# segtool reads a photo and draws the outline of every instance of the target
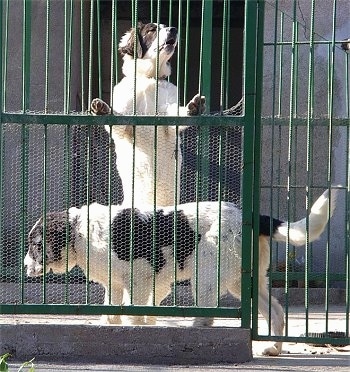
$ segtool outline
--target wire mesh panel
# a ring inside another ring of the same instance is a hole
[[[325,233],[315,242],[308,241],[309,234],[303,247],[293,246],[291,237],[286,245],[273,243],[270,255],[271,264],[269,278],[270,295],[278,296],[286,315],[285,324],[285,337],[275,337],[276,340],[307,340],[314,343],[344,344],[349,342],[349,239],[348,235],[349,145],[349,59],[348,40],[349,21],[347,15],[350,10],[348,1],[329,1],[321,2],[307,0],[287,2],[268,1],[265,8],[264,61],[262,118],[261,212],[274,215],[289,221],[294,221],[309,214],[313,204],[326,188],[338,188],[337,208]],[[255,329],[257,339],[271,339],[274,315],[271,309],[272,302],[270,297],[270,322],[267,328]],[[297,325],[291,320],[296,313],[301,322]]]
[[[349,239],[348,235],[349,141],[349,43],[346,39],[348,1],[337,1],[320,3],[313,0],[283,2],[273,1],[78,1],[0,1],[1,21],[0,162],[0,313],[103,314],[109,323],[125,322],[119,315],[134,316],[126,321],[138,324],[154,324],[157,315],[195,316],[197,325],[212,325],[212,317],[241,317],[241,325],[247,329],[251,324],[251,300],[253,295],[253,337],[260,340],[267,339],[346,343],[349,336]],[[337,207],[320,240],[314,242],[312,204],[325,188],[328,215],[333,209],[336,188],[338,192]],[[295,248],[293,230],[296,225],[305,240],[302,248]],[[289,320],[297,308],[305,327],[294,328]],[[263,261],[268,268],[267,295],[263,292],[265,277],[258,267]],[[258,327],[258,307],[268,321],[264,329]],[[340,315],[341,333],[331,320]],[[286,241],[284,245],[269,241],[269,236]],[[259,216],[260,212],[280,218],[275,220]],[[266,353],[275,355],[281,349],[278,345]],[[315,313],[320,314],[320,323],[311,322]],[[273,235],[282,223],[280,236]],[[273,295],[284,305],[282,311]]]
[[[239,317],[242,311],[232,297],[241,298],[241,241],[247,236],[246,244],[250,248],[252,215],[249,205],[245,217],[246,232],[241,230],[242,183],[244,199],[251,200],[254,126],[245,127],[245,119],[251,123],[258,103],[255,99],[255,66],[243,62],[256,54],[256,1],[202,1],[14,1],[1,1],[1,36],[2,54],[0,188],[0,305],[2,313],[54,313],[105,314],[110,323],[119,323],[119,315],[134,315],[132,322],[154,324],[153,315],[180,315],[200,317],[199,324],[210,324],[213,316]],[[244,274],[250,278],[250,252],[248,248]],[[250,301],[250,279],[245,281],[247,305]],[[246,313],[245,327],[250,321],[249,309]],[[245,82],[244,72],[252,77]]]

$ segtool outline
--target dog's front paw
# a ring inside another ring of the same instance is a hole
[[[106,103],[102,100],[98,98],[96,98],[92,100],[90,107],[90,112],[94,115],[108,115],[111,113],[111,109],[107,103]]]
[[[193,323],[194,328],[195,327],[211,327],[213,325],[214,319],[209,317],[203,318],[205,317],[196,317]]]
[[[205,97],[198,94],[196,94],[188,104],[187,107],[187,114],[191,116],[199,115],[203,113],[205,110]]]
[[[122,324],[121,319],[119,315],[102,315],[100,319],[100,323],[103,324]]]
[[[263,354],[263,355],[270,356],[278,356],[281,352],[282,347],[282,343],[278,342],[274,344],[274,345],[264,349]]]

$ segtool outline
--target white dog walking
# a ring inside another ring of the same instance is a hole
[[[106,206],[95,204],[79,208],[71,208],[67,211],[50,213],[38,220],[30,231],[28,239],[29,248],[24,262],[29,276],[41,276],[51,269],[56,273],[63,273],[77,264],[85,273],[89,272],[89,279],[99,283],[106,289],[106,300],[110,294],[112,304],[123,305],[123,291],[132,294],[134,305],[158,305],[170,293],[175,277],[179,280],[191,280],[194,297],[198,292],[197,303],[199,307],[215,307],[217,298],[228,291],[238,299],[241,295],[241,259],[242,255],[241,234],[241,211],[232,203],[203,202],[185,204],[174,207],[159,208],[155,211],[151,208],[147,210],[126,208],[122,206]],[[283,335],[284,325],[284,314],[283,309],[276,299],[269,295],[266,275],[270,262],[270,237],[277,241],[286,241],[288,236],[290,243],[299,246],[317,239],[323,231],[335,207],[336,195],[333,189],[331,200],[327,189],[312,206],[308,221],[308,235],[306,231],[306,219],[288,223],[268,216],[260,216],[259,251],[259,310],[268,322],[270,318],[272,330],[275,335]],[[269,355],[278,355],[281,351],[282,343],[278,342],[264,351]],[[212,318],[197,318],[195,322],[196,326],[211,325]],[[120,323],[120,316],[107,316],[110,323]],[[144,316],[133,317],[134,324],[144,324]],[[149,318],[146,323],[153,324],[155,319]],[[220,264],[220,274],[218,283],[218,264]],[[87,256],[86,246],[89,246],[89,258]],[[131,274],[131,261],[133,269]],[[111,246],[111,257],[109,252]]]

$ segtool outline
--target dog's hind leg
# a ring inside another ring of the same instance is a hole
[[[202,237],[203,242],[198,253],[198,268],[196,278],[192,275],[191,281],[193,296],[195,300],[195,304],[200,307],[208,307],[215,308],[217,305],[218,296],[217,273],[217,246],[211,241],[211,237],[208,233],[206,237]],[[193,326],[200,327],[212,326],[214,321],[213,317],[196,317],[194,321]],[[194,267],[193,272],[194,274],[196,272]]]
[[[200,265],[198,271],[196,280],[192,276],[191,283],[193,296],[195,303],[198,307],[217,307],[217,284],[215,271],[214,265],[216,265],[216,260],[210,254],[209,260],[204,261],[213,261],[211,262],[204,263],[202,257],[199,258]],[[193,326],[198,327],[209,327],[213,325],[214,319],[211,317],[196,317],[193,322]],[[196,286],[199,286],[197,291]]]
[[[276,299],[269,295],[266,274],[270,261],[270,247],[268,241],[265,236],[259,236],[259,288],[258,307],[259,311],[267,321],[268,325],[271,324],[272,333],[276,336],[282,336],[284,329],[284,312],[282,307]],[[276,342],[273,346],[266,348],[263,353],[265,355],[276,356],[281,353],[282,346],[282,342]]]
[[[264,286],[264,290],[260,284],[259,287],[259,298],[258,307],[260,312],[266,320],[269,325],[271,316],[271,327],[272,331],[275,336],[282,336],[284,328],[284,312],[282,308],[277,299],[272,296],[269,298],[268,292]],[[275,344],[265,349],[263,352],[264,355],[274,356],[278,356],[281,352],[282,348],[282,342],[276,342]]]

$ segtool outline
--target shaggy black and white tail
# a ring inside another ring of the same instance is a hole
[[[271,219],[267,216],[260,216],[260,235],[270,236],[271,226],[272,228],[272,238],[277,241],[285,242],[289,236],[289,243],[297,246],[304,245],[307,239],[307,219],[304,218],[296,222],[292,222],[288,223],[277,219]],[[333,189],[330,194],[328,189],[318,198],[311,208],[311,211],[308,220],[308,238],[309,242],[316,240],[322,234],[329,219],[333,214],[336,205],[337,191]]]

